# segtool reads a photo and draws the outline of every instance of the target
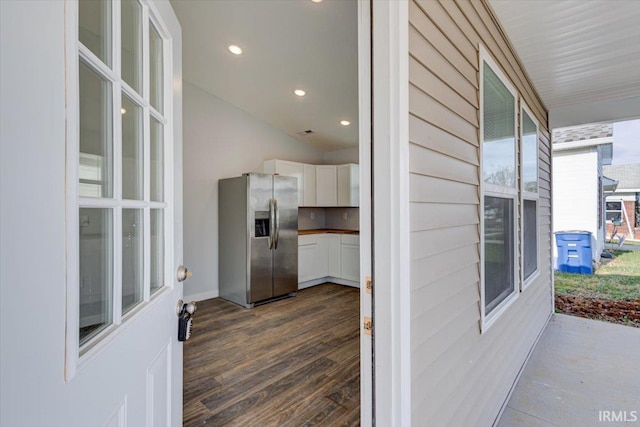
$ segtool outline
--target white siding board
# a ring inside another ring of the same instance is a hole
[[[444,277],[412,292],[411,296],[412,308],[411,314],[412,320],[418,321],[424,324],[434,324],[424,316],[434,316],[438,317],[441,313],[445,319],[448,310],[452,303],[460,303],[457,299],[462,292],[468,292],[477,302],[477,289],[479,278],[477,265],[469,265],[456,271],[452,275]],[[451,298],[456,298],[455,302]]]
[[[472,224],[476,226],[479,222],[478,209],[478,205],[464,205],[442,204],[420,203],[412,203],[410,206],[410,232],[428,230],[445,227],[450,227],[468,225]]]
[[[410,26],[409,31],[409,37],[410,55],[439,77],[449,86],[453,88],[468,101],[473,104],[478,102],[477,89],[477,82],[473,83],[469,81],[453,66],[429,43],[420,34],[416,29]]]
[[[473,144],[463,140],[415,116],[409,115],[409,124],[410,142],[458,159],[477,166],[479,165],[477,141]]]
[[[412,292],[426,286],[435,281],[449,276],[453,274],[457,271],[470,265],[475,265],[478,269],[478,279],[479,277],[479,268],[477,265],[479,261],[479,254],[477,244],[472,244],[467,246],[462,247],[446,252],[441,252],[430,257],[412,261],[410,276]],[[457,262],[452,262],[449,260],[457,260]]]
[[[410,182],[410,202],[452,203],[457,204],[478,204],[479,202],[477,186],[473,185],[450,181],[442,179],[412,174],[409,177]]]
[[[477,57],[477,50],[471,42],[455,23],[438,2],[431,0],[417,0],[417,4],[438,28],[448,40],[450,40],[457,50],[461,52],[473,66],[477,69],[478,64]]]
[[[466,58],[455,47],[420,9],[414,2],[410,2],[409,9],[410,23],[427,41],[470,82],[475,85],[477,80],[476,74],[478,69],[471,64],[477,62],[477,58]]]
[[[474,225],[455,227],[424,231],[420,231],[412,233],[410,245],[411,259],[414,260],[430,256],[442,252],[465,246],[479,242],[478,227]]]
[[[477,112],[477,105],[473,105],[446,84],[438,77],[411,56],[409,59],[409,69],[413,77],[411,83],[424,92],[428,94],[448,108],[453,112],[463,118],[475,127],[479,127]]]
[[[530,349],[549,316],[552,308],[550,255],[552,242],[550,231],[550,144],[546,112],[508,43],[490,16],[485,0],[480,0],[473,4],[449,1],[439,2],[425,0],[410,5],[409,134],[410,142],[410,222],[412,311],[411,315],[412,379],[412,418],[415,425],[491,425]],[[478,111],[469,111],[469,106],[478,107],[478,73],[471,76],[473,91],[469,90],[469,75],[452,70],[451,63],[468,62],[471,54],[475,71],[479,44],[486,46],[539,121],[539,266],[540,274],[488,331],[480,332],[479,188]]]
[[[460,160],[454,158],[422,147],[414,144],[410,144],[409,149],[409,167],[410,173],[441,178],[453,181],[476,185],[478,185],[478,167]]]
[[[446,107],[414,86],[410,84],[409,91],[409,112],[443,129],[452,134],[472,143],[477,139],[477,127],[471,124],[458,115],[454,114]]]

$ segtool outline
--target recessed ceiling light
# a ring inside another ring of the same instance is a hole
[[[319,3],[323,1],[321,0],[312,0],[312,2],[317,3]]]
[[[121,113],[122,115],[126,114],[127,110],[125,108],[121,108]]]
[[[344,126],[348,126],[352,123],[349,122],[351,121],[344,120],[340,121],[340,124]]]
[[[242,49],[236,45],[229,45],[228,48],[228,50],[232,53],[236,55],[238,55],[242,54]]]
[[[296,89],[295,91],[294,89],[294,94],[300,97],[302,97],[306,95],[306,93],[305,91],[300,89]]]

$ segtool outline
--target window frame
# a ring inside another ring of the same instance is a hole
[[[152,0],[136,0],[141,4],[142,36],[142,82],[141,93],[136,92],[124,81],[121,71],[121,5],[119,1],[111,0],[110,46],[111,66],[105,64],[79,40],[79,2],[70,2],[65,9],[66,93],[67,112],[66,117],[66,273],[65,381],[71,381],[76,373],[100,354],[138,318],[157,304],[176,287],[171,274],[174,255],[174,229],[173,122],[173,40]],[[80,313],[79,235],[78,230],[79,208],[109,208],[112,213],[112,280],[110,284],[113,296],[111,323],[81,346],[79,337]],[[112,134],[112,194],[110,198],[80,197],[79,187],[80,147],[80,104],[79,71],[80,61],[84,62],[90,69],[111,83]],[[124,94],[142,108],[143,180],[143,200],[122,200],[122,133],[121,100]],[[141,209],[143,220],[143,299],[126,313],[122,314],[122,209]],[[152,294],[150,290],[150,210],[157,208],[164,210],[164,285]],[[164,114],[160,114],[149,103],[149,28],[152,23],[163,40],[162,50],[164,79],[162,83]],[[150,197],[150,124],[151,116],[163,125],[162,136],[163,140],[164,198],[163,202],[152,202]]]
[[[540,210],[539,197],[540,189],[539,168],[540,160],[539,156],[540,150],[540,131],[539,122],[524,100],[520,99],[519,142],[520,153],[519,157],[520,165],[520,209],[520,240],[521,244],[520,257],[521,261],[520,290],[522,292],[539,276],[540,272]],[[524,151],[523,147],[524,127],[524,113],[525,111],[536,127],[536,180],[537,184],[535,193],[524,189]],[[535,215],[536,221],[536,269],[525,280],[524,273],[524,246],[526,243],[524,237],[524,200],[533,201],[536,203],[536,211]]]
[[[479,146],[480,164],[479,168],[480,194],[480,204],[479,208],[480,222],[480,290],[481,296],[480,305],[481,313],[480,328],[482,333],[489,329],[517,299],[520,293],[519,281],[520,275],[520,263],[518,262],[519,234],[518,230],[519,176],[517,172],[519,160],[518,151],[518,123],[519,113],[518,104],[519,96],[514,86],[484,46],[479,45],[479,111]],[[509,91],[514,99],[514,144],[515,184],[513,188],[499,186],[484,181],[484,167],[483,156],[484,134],[484,63],[486,63]],[[513,292],[502,301],[488,313],[486,313],[485,294],[485,223],[484,218],[485,196],[504,198],[509,198],[513,200],[513,251]]]
[[[624,215],[623,214],[623,209],[625,209],[624,201],[622,199],[614,200],[606,200],[606,197],[605,200],[605,212],[604,216],[605,218],[605,222],[609,224],[613,224],[612,220],[607,219],[607,214],[610,212],[619,212],[620,216],[620,221],[624,223],[623,220]],[[618,210],[612,210],[606,209],[608,203],[620,203],[620,209]]]

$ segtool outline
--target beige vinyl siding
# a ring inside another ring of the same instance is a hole
[[[411,292],[411,333],[412,425],[453,426],[469,425],[486,427],[494,422],[526,358],[552,311],[550,143],[547,114],[510,46],[495,22],[485,1],[415,1],[409,3],[409,125]],[[539,123],[539,215],[538,219],[540,250],[538,257],[539,274],[505,313],[487,331],[480,332],[480,226],[479,75],[478,52],[480,44],[484,45],[514,86]]]

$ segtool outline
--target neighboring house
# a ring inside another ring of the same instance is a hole
[[[598,262],[605,243],[604,210],[604,192],[615,190],[615,182],[607,178],[603,171],[604,166],[611,164],[613,153],[613,125],[609,123],[599,123],[553,130],[553,161],[553,233],[564,231],[588,231],[592,233],[592,260]],[[554,261],[557,257],[557,249],[554,244]]]
[[[183,87],[183,30],[169,2],[154,0],[127,1],[83,2],[98,8],[94,24],[101,37],[94,37],[97,54],[78,42],[77,1],[1,1],[1,202],[1,341],[0,424],[8,426],[180,425],[182,420],[182,344],[177,342],[176,302],[183,297],[184,257],[182,194],[194,190],[183,182],[183,134],[185,155],[192,146],[191,132],[207,138],[215,130],[216,99],[190,85]],[[552,173],[550,105],[555,105],[568,121],[587,122],[583,113],[568,107],[587,105],[616,85],[591,93],[590,80],[580,86],[569,71],[560,79],[585,89],[573,102],[552,100],[555,88],[543,98],[534,85],[518,52],[488,1],[401,1],[358,1],[360,117],[361,225],[361,284],[372,275],[373,300],[362,285],[362,316],[373,315],[372,336],[361,333],[362,424],[384,426],[488,426],[496,423],[526,362],[554,310],[552,258]],[[93,181],[122,182],[120,124],[136,116],[155,148],[165,143],[166,187],[165,198],[148,199],[154,187],[145,186],[146,200],[122,198],[121,185],[103,198],[78,197],[79,81],[84,77],[95,95],[85,109],[98,131],[89,135],[106,157],[113,141],[115,164],[96,165]],[[100,339],[82,348],[78,332],[78,261],[79,228],[89,229],[103,244],[92,253],[105,259],[96,275],[105,285],[102,291],[116,295]],[[144,211],[143,253],[157,255],[156,265],[146,257],[140,310],[122,313],[122,253],[114,253],[122,241],[126,209]],[[108,49],[135,32],[120,31],[120,11],[141,5],[145,42],[131,44],[147,55],[139,64],[146,85],[129,86],[123,73],[136,61],[121,61],[119,49]],[[586,17],[601,22],[599,11],[579,2],[495,2],[496,8],[511,3],[511,23],[535,26],[510,33],[528,38],[555,16],[543,7],[566,8],[587,10]],[[596,192],[583,206],[596,225],[565,222],[565,228],[591,228],[598,237],[597,191],[608,143],[585,145],[583,191]],[[233,143],[225,141],[211,148],[210,156],[233,156]],[[184,169],[212,168],[206,157],[199,162],[184,161]],[[613,66],[629,57],[625,47],[621,61],[605,60],[607,77],[614,78]],[[608,31],[597,33],[599,40],[616,31],[620,17],[615,15]],[[534,62],[551,76],[557,71],[543,58]],[[559,51],[541,42],[534,56]],[[594,49],[575,49],[571,56],[594,55]],[[211,49],[223,49],[220,40],[204,40]],[[583,42],[583,38],[564,33],[563,40]],[[158,279],[159,288],[149,290],[149,276]],[[289,2],[312,7],[334,3]],[[142,107],[120,107],[132,99]],[[544,17],[536,22],[526,8]],[[612,97],[605,111],[630,111],[611,107]],[[634,81],[618,83],[624,88],[633,87]],[[92,222],[80,209],[93,211]],[[572,51],[571,43],[559,52]]]
[[[611,239],[614,233],[626,239],[636,240],[640,240],[640,162],[635,164],[611,165],[604,167],[604,174],[618,182],[617,189],[613,192],[607,192],[605,202],[606,238]]]

